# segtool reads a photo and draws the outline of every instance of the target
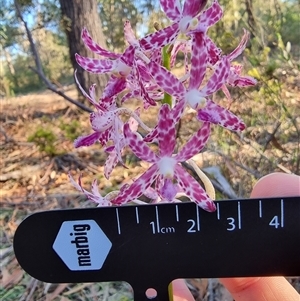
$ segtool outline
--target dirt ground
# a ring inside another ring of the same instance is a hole
[[[1,196],[0,224],[1,228],[1,278],[0,299],[4,301],[17,300],[27,301],[32,300],[62,301],[73,300],[132,300],[132,291],[126,283],[91,284],[56,284],[43,283],[32,278],[21,269],[14,256],[12,245],[14,233],[18,225],[26,216],[37,211],[68,208],[90,207],[94,205],[87,201],[84,196],[70,185],[67,175],[68,171],[76,178],[82,173],[82,181],[88,190],[94,177],[98,179],[100,191],[109,192],[143,171],[145,167],[141,164],[128,152],[124,156],[130,168],[117,167],[108,181],[103,175],[103,163],[106,157],[98,145],[80,149],[75,149],[65,126],[77,120],[79,126],[71,130],[82,135],[90,132],[88,114],[83,114],[60,97],[47,91],[41,93],[0,100],[1,104],[1,125],[0,130],[1,172],[0,178]],[[249,126],[245,135],[226,134],[215,131],[213,135],[221,135],[231,148],[223,148],[212,140],[204,153],[197,158],[197,162],[205,168],[212,165],[220,168],[221,172],[229,181],[229,185],[236,196],[248,196],[254,182],[261,176],[271,171],[297,172],[296,164],[299,148],[299,138],[291,128],[291,121],[280,121],[280,130],[274,132],[277,126],[274,120],[269,122],[262,120],[259,127]],[[187,281],[197,300],[214,301],[233,301],[228,293],[216,279],[195,279]],[[36,143],[28,141],[28,137],[36,132],[38,127],[52,130],[56,138],[53,144],[55,155],[50,155],[40,149]],[[218,198],[230,198],[230,191],[222,191],[222,186],[216,180]],[[238,110],[247,120],[252,104],[248,104]],[[147,117],[150,124],[155,122],[155,108],[153,112],[143,113],[142,117]],[[194,115],[187,115],[183,122],[193,127]],[[300,292],[300,282],[298,278],[290,278],[293,284]],[[70,97],[76,98],[76,90],[72,86],[67,93]],[[183,140],[190,135],[191,130],[187,130],[181,134]],[[299,112],[299,103],[296,102],[296,112]],[[236,102],[232,108],[238,108]],[[296,114],[296,122],[300,122]]]

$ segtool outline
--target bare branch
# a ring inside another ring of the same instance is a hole
[[[32,67],[29,67],[31,70],[38,74],[41,79],[43,80],[46,85],[48,89],[61,96],[68,101],[85,111],[90,113],[94,111],[83,104],[71,98],[61,91],[56,88],[45,76],[45,75]]]
[[[20,19],[24,26],[26,31],[26,34],[28,38],[30,44],[30,48],[37,68],[42,74],[43,72],[42,65],[40,59],[40,58],[34,43],[33,38],[29,29],[27,23],[24,19],[22,15],[20,7],[17,1],[18,0],[15,0],[14,3],[16,9],[17,17]]]
[[[65,99],[78,107],[83,110],[87,112],[92,112],[92,110],[81,103],[71,98],[61,91],[56,88],[45,75],[43,69],[39,54],[37,50],[31,33],[28,27],[27,23],[24,19],[22,15],[21,10],[17,1],[17,0],[14,1],[14,2],[17,14],[17,17],[20,19],[24,26],[26,31],[26,34],[28,38],[30,44],[30,48],[35,61],[36,69],[29,67],[32,70],[39,76],[46,85],[48,89],[61,96]]]

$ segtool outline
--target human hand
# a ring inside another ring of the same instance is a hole
[[[220,279],[221,283],[226,287],[236,301],[300,301],[300,296],[297,292],[284,277],[248,277],[246,278],[226,278]],[[251,198],[267,197],[296,196],[300,195],[300,176],[278,173],[274,173],[264,177],[257,182],[251,194]],[[182,279],[179,279],[172,282],[173,294],[173,301],[193,301],[195,300]]]

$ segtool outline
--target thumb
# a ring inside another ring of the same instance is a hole
[[[250,301],[254,300],[259,301],[275,301],[288,300],[295,301],[299,300],[299,295],[284,277],[254,277],[252,278],[227,278],[221,279],[221,281],[231,293],[237,301]],[[292,174],[274,173],[261,178],[254,187],[250,198],[299,196],[300,194],[300,177]]]
[[[279,196],[277,197],[286,196],[300,196],[300,177],[296,175],[292,174],[276,173],[272,173],[260,179],[254,187],[251,194],[251,198],[274,197]]]

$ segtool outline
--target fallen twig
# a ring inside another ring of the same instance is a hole
[[[215,166],[210,167],[204,168],[202,170],[214,177],[216,181],[220,184],[222,191],[222,193],[227,195],[228,196],[232,199],[234,199],[238,198],[238,197],[232,188],[227,180],[222,174],[219,167]]]
[[[41,164],[37,165],[31,166],[26,166],[19,170],[7,173],[7,174],[0,175],[0,182],[4,182],[8,180],[13,179],[17,180],[23,177],[25,177],[32,176],[32,172],[33,173],[40,170],[45,167],[45,164]]]

